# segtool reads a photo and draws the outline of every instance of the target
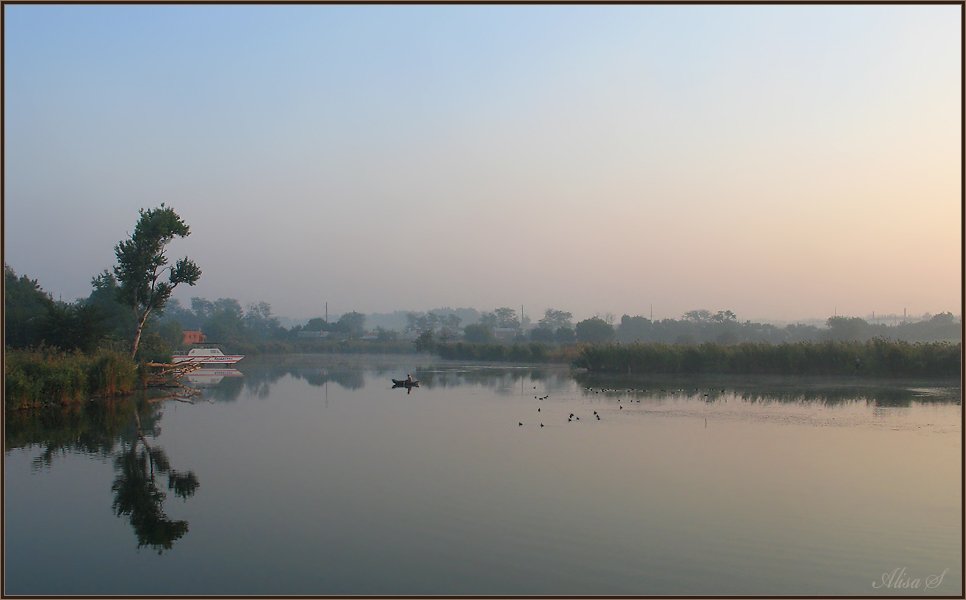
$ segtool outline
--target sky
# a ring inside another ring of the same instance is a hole
[[[549,307],[570,311],[578,319],[605,313],[677,318],[690,309],[733,310],[739,319],[790,320],[844,315],[961,312],[961,5],[708,5],[698,6],[380,5],[4,5],[4,262],[64,301],[88,296],[91,277],[115,265],[114,246],[132,232],[140,209],[170,205],[190,224],[191,236],[171,243],[170,257],[190,256],[204,271],[199,284],[174,292],[186,305],[193,296],[268,302],[276,315],[300,318],[355,310],[366,313],[443,307],[521,307],[536,320]]]

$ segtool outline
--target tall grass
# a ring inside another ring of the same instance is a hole
[[[139,379],[137,366],[127,354],[110,350],[100,350],[93,354],[67,353],[58,350],[44,349],[25,351],[16,351],[6,348],[5,353],[4,376],[4,408],[21,408],[57,404],[65,405],[82,401],[97,396],[109,397],[130,393],[137,387]]]
[[[695,373],[809,375],[860,375],[916,377],[954,377],[961,373],[961,343],[938,342],[920,343],[875,339],[865,342],[805,342],[774,345],[763,343],[679,345],[659,344],[600,345],[584,346],[573,365],[595,372],[691,374]]]

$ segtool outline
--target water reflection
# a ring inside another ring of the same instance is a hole
[[[239,375],[217,377],[203,372],[201,378],[196,379],[189,376],[187,383],[193,387],[206,389],[206,399],[213,401],[233,402],[237,400],[244,390],[261,399],[268,399],[273,384],[286,377],[303,380],[313,387],[321,387],[330,382],[335,383],[348,390],[355,390],[363,388],[365,372],[362,368],[291,365],[280,362],[273,364],[262,364],[255,368],[247,368],[243,371],[235,371]]]
[[[267,398],[273,385],[285,377],[301,380],[314,387],[322,387],[332,382],[347,390],[363,389],[368,374],[374,375],[377,380],[384,379],[387,386],[392,387],[392,379],[408,369],[420,382],[422,387],[453,388],[476,385],[491,389],[502,395],[526,394],[520,387],[526,382],[539,384],[540,388],[549,392],[559,392],[568,389],[573,383],[569,369],[560,367],[509,367],[502,365],[435,364],[423,366],[400,366],[401,357],[390,357],[381,362],[335,361],[329,356],[296,356],[252,361],[240,372],[244,378],[224,378],[220,381],[189,381],[193,387],[206,388],[206,398],[216,401],[235,401],[245,390],[260,398]]]
[[[52,469],[56,457],[71,454],[81,454],[110,459],[116,474],[111,488],[113,493],[112,510],[116,516],[128,518],[138,540],[138,547],[150,547],[160,554],[188,532],[188,521],[169,519],[163,508],[168,495],[159,484],[158,479],[166,476],[166,489],[184,500],[195,494],[200,484],[195,472],[175,470],[162,447],[148,440],[160,436],[161,403],[157,400],[139,397],[121,400],[93,401],[77,407],[39,411],[10,412],[5,417],[6,449],[40,447],[40,454],[32,460],[32,469]]]
[[[219,384],[226,378],[234,378],[243,376],[242,372],[233,368],[226,369],[208,368],[201,368],[186,375],[187,382],[194,387],[204,387],[215,386]]]
[[[473,385],[491,389],[501,395],[524,395],[538,387],[541,393],[559,393],[570,389],[573,381],[569,370],[564,368],[553,368],[529,367],[515,368],[472,365],[453,365],[417,370],[417,374],[426,387],[455,388]],[[524,388],[525,384],[533,384],[530,390]]]
[[[421,366],[402,363],[407,357],[388,357],[384,361],[364,362],[347,359],[333,362],[331,357],[303,356],[252,364],[244,370],[244,377],[224,377],[219,381],[202,381],[191,385],[207,388],[205,397],[212,401],[235,401],[245,389],[259,398],[267,398],[273,385],[284,377],[302,380],[316,388],[332,382],[347,390],[358,390],[364,387],[367,375],[374,375],[376,380],[384,379],[388,387],[400,372],[411,371],[424,388],[457,388],[479,386],[503,396],[570,393],[577,386],[585,396],[630,396],[638,400],[645,397],[652,401],[677,398],[700,399],[710,404],[732,398],[751,404],[812,404],[829,405],[861,403],[880,407],[907,407],[918,402],[961,403],[961,391],[956,382],[907,382],[796,377],[763,377],[741,378],[732,376],[654,377],[647,378],[574,372],[563,366],[520,367],[439,362]]]
[[[835,405],[859,403],[883,407],[907,407],[917,402],[961,403],[961,390],[956,381],[927,383],[878,380],[859,380],[795,377],[716,378],[707,376],[687,378],[638,378],[609,375],[604,376],[582,372],[574,374],[574,378],[583,389],[585,395],[627,395],[657,399],[680,398],[700,398],[710,403],[733,398],[752,404],[804,404]]]

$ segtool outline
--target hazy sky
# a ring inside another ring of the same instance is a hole
[[[193,235],[172,245],[171,256],[190,255],[204,271],[199,285],[175,293],[185,302],[192,296],[270,302],[276,314],[298,317],[319,315],[326,300],[331,314],[464,306],[486,309],[522,305],[537,318],[547,306],[572,311],[578,319],[605,312],[675,317],[693,308],[733,309],[740,319],[791,319],[841,314],[961,311],[960,6],[653,6],[115,6],[5,5],[5,96],[4,261],[65,301],[88,295],[92,276],[114,264],[113,246],[133,230],[139,208],[168,203],[186,219]]]

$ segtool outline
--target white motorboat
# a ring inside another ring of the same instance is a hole
[[[186,353],[175,353],[172,357],[172,362],[176,364],[204,364],[227,365],[236,363],[244,358],[244,355],[226,355],[218,347],[199,347],[192,348]]]

